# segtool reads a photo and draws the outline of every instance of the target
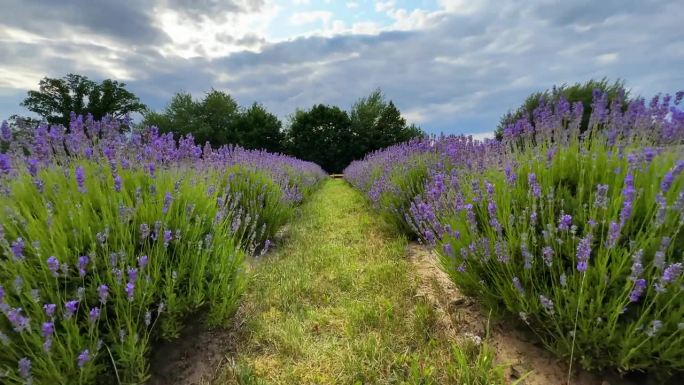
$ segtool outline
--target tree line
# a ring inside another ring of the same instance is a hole
[[[246,107],[240,106],[231,95],[223,91],[212,89],[198,99],[186,92],[177,92],[162,111],[153,111],[143,104],[136,95],[126,89],[125,83],[107,79],[98,83],[78,74],[69,74],[61,78],[45,78],[40,81],[38,90],[31,90],[21,105],[41,117],[36,119],[13,116],[10,121],[15,131],[44,121],[50,124],[61,124],[68,128],[72,116],[90,114],[97,120],[107,116],[119,118],[135,113],[142,114],[142,120],[138,127],[155,126],[163,133],[171,132],[178,136],[191,134],[198,143],[209,143],[214,147],[233,144],[252,149],[262,149],[289,154],[305,160],[316,162],[328,172],[339,172],[353,160],[362,158],[366,153],[425,134],[418,126],[408,124],[392,101],[387,99],[379,89],[360,99],[347,111],[335,106],[317,104],[308,109],[297,109],[284,125],[278,117],[256,102]]]
[[[331,173],[339,172],[353,160],[361,158],[369,152],[425,135],[419,127],[408,123],[399,110],[379,89],[356,101],[348,111],[336,106],[317,104],[308,109],[297,109],[284,123],[257,101],[246,107],[239,106],[232,96],[224,91],[211,89],[200,100],[185,92],[177,92],[162,111],[153,111],[143,104],[136,95],[126,89],[126,83],[108,79],[98,83],[78,74],[69,74],[61,78],[44,78],[39,83],[39,89],[30,91],[21,105],[38,115],[41,119],[23,118],[15,115],[10,118],[11,128],[17,132],[34,126],[41,121],[68,126],[72,113],[79,115],[91,114],[96,120],[106,116],[121,118],[137,112],[144,118],[138,126],[157,126],[162,133],[171,132],[179,136],[191,134],[198,143],[210,143],[214,148],[232,143],[250,149],[262,149],[289,154],[318,164]],[[511,110],[502,117],[496,131],[497,138],[501,138],[504,127],[524,117],[531,118],[536,108],[543,103],[553,103],[563,96],[569,103],[582,102],[584,109],[580,130],[586,130],[591,112],[592,95],[598,89],[606,94],[610,103],[617,98],[623,103],[629,102],[629,94],[622,81],[609,82],[606,78],[568,85],[555,86],[548,90],[531,94],[517,109]]]

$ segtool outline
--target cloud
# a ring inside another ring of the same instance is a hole
[[[379,13],[386,12],[392,10],[395,6],[396,2],[394,0],[391,0],[387,1],[377,1],[375,4],[375,8],[376,12],[381,12]]]
[[[330,21],[333,15],[331,12],[325,11],[311,11],[309,12],[299,12],[292,14],[289,20],[292,24],[297,25],[301,25],[314,23],[318,23],[318,22],[326,24]]]
[[[677,1],[622,2],[496,1],[439,0],[439,9],[410,8],[406,2],[359,3],[359,11],[369,10],[370,17],[346,17],[320,3],[317,10],[302,7],[290,11],[290,2],[211,1],[151,0],[120,2],[116,6],[103,2],[101,9],[84,0],[59,2],[5,0],[2,8],[12,15],[0,24],[0,116],[26,112],[17,107],[28,88],[36,88],[39,78],[77,72],[99,80],[109,77],[121,78],[152,108],[163,108],[175,91],[184,90],[199,96],[212,87],[230,92],[243,105],[257,100],[284,119],[298,107],[307,108],[317,102],[347,107],[379,86],[410,120],[432,133],[491,133],[502,114],[520,104],[529,93],[559,84],[604,77],[625,79],[633,94],[651,95],[657,92],[673,92],[684,83],[684,73],[678,70],[684,62],[684,35],[678,15],[684,14],[684,3]]]

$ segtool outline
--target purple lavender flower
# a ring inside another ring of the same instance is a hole
[[[19,333],[29,328],[30,326],[30,319],[23,316],[21,308],[15,308],[8,311],[6,315],[8,319],[12,325],[15,331]]]
[[[18,361],[18,365],[19,373],[20,377],[26,380],[30,380],[31,376],[31,362],[32,361],[25,357]]]
[[[64,315],[65,319],[70,319],[76,312],[78,308],[79,302],[78,300],[72,300],[65,303],[65,313]]]
[[[5,294],[4,288],[1,284],[0,287],[0,304],[4,304],[4,300]]]
[[[525,293],[525,291],[518,277],[513,277],[512,282],[517,291],[524,295]]]
[[[100,301],[102,304],[106,303],[108,297],[109,291],[109,289],[107,285],[103,284],[98,287],[98,294]]]
[[[59,273],[58,273],[60,266],[59,261],[53,256],[52,256],[47,259],[47,264],[50,271],[54,277],[57,277]]]
[[[83,169],[81,166],[77,166],[75,172],[75,178],[78,186],[78,190],[82,193],[86,193],[85,184],[85,174]]]
[[[496,216],[497,207],[495,202],[491,201],[489,201],[487,206],[489,215],[493,218],[497,217]]]
[[[33,157],[29,157],[26,161],[27,167],[27,169],[29,173],[32,177],[36,177],[38,172],[38,168],[39,164],[37,159]]]
[[[19,261],[23,261],[24,257],[23,252],[24,252],[25,244],[22,238],[20,237],[13,242],[12,241],[11,247],[13,254],[15,260]]]
[[[533,256],[529,251],[527,246],[524,242],[521,246],[521,254],[523,255],[524,261],[524,268],[527,269],[531,269],[534,257]]]
[[[580,272],[585,272],[588,267],[588,261],[591,253],[592,233],[588,233],[584,238],[582,238],[578,244],[576,253],[577,261],[577,270]]]
[[[87,363],[91,360],[91,357],[88,349],[86,349],[80,353],[77,359],[77,362],[78,368],[82,369],[85,365]]]
[[[44,338],[48,338],[52,336],[53,335],[55,330],[54,327],[54,323],[52,322],[44,322],[42,325],[41,330],[41,334]]]
[[[623,206],[620,212],[620,225],[623,227],[631,215],[633,208],[633,201],[636,195],[636,190],[634,186],[634,178],[632,174],[627,174],[625,177],[625,186],[622,193],[624,198]]]
[[[129,301],[132,301],[134,296],[135,291],[135,287],[134,283],[130,282],[129,281],[126,285],[125,290]]]
[[[51,350],[52,344],[52,338],[50,337],[46,338],[43,344],[43,348],[45,352],[49,352]]]
[[[120,192],[121,190],[122,184],[122,180],[121,178],[118,174],[114,176],[114,188],[116,192]]]
[[[173,197],[172,196],[170,192],[166,192],[164,199],[164,205],[163,203],[162,213],[166,214],[167,213]]]
[[[149,327],[151,323],[151,315],[150,311],[146,311],[144,315],[144,322],[147,327]]]
[[[132,283],[134,283],[137,281],[138,275],[138,269],[133,267],[129,267],[127,270],[128,276],[128,281]]]
[[[672,263],[665,269],[661,278],[662,283],[667,284],[671,283],[678,279],[682,272],[683,268],[682,263]]]
[[[638,278],[634,283],[634,287],[629,296],[630,302],[636,302],[639,300],[647,286],[647,281],[642,278]]]
[[[621,227],[615,222],[611,222],[609,225],[609,231],[608,238],[606,242],[606,246],[607,248],[611,248],[615,246],[616,245],[620,235]]]
[[[505,246],[503,243],[497,240],[495,243],[495,250],[494,250],[497,257],[497,260],[501,263],[508,264],[509,260],[510,259]]]
[[[554,305],[553,301],[543,295],[539,295],[540,302],[542,306],[548,313],[553,314],[554,314]]]
[[[450,243],[444,243],[442,247],[443,250],[446,256],[450,257],[448,258],[453,258],[454,256],[454,254],[452,246]]]
[[[89,262],[89,260],[88,256],[80,256],[78,259],[77,267],[79,272],[79,276],[82,277],[86,276],[87,271],[86,269]]]
[[[597,187],[596,195],[594,203],[594,208],[599,208],[606,209],[608,200],[607,199],[607,194],[609,187],[608,185],[604,184],[598,184]]]
[[[98,244],[103,245],[106,243],[109,233],[109,228],[107,225],[104,230],[101,232],[96,233],[96,238],[98,242]]]
[[[169,243],[172,239],[172,234],[171,230],[165,230],[164,233],[164,247],[167,247]]]
[[[549,246],[545,246],[542,250],[542,256],[544,261],[546,265],[550,267],[552,266],[554,253],[553,249]]]
[[[670,171],[670,172],[666,173],[661,182],[661,191],[663,195],[667,193],[667,192],[670,188],[673,182],[674,178],[674,174]]]
[[[144,223],[140,225],[141,239],[144,240],[148,238],[150,234],[150,230],[149,226],[145,223]]]
[[[117,283],[120,283],[123,277],[123,273],[121,269],[115,267],[115,268],[112,269],[112,273],[114,276]]]
[[[631,274],[629,278],[634,281],[638,278],[640,277],[644,270],[642,263],[643,250],[639,249],[632,257],[632,261],[633,261],[631,269]]]
[[[562,231],[568,231],[570,228],[572,224],[572,216],[568,214],[565,214],[560,217],[559,222],[558,229]]]
[[[7,121],[3,121],[1,125],[0,126],[0,139],[5,142],[10,143],[12,140],[12,132]]]
[[[54,317],[55,312],[57,305],[55,304],[45,304],[43,307],[47,317],[50,318]]]
[[[91,309],[89,313],[89,320],[91,323],[95,323],[100,317],[100,309],[99,307],[95,307]]]
[[[507,164],[504,170],[507,184],[511,185],[515,184],[515,183],[517,179],[517,175],[514,173],[510,164]]]
[[[539,198],[541,197],[541,188],[537,181],[536,174],[532,173],[528,173],[528,183],[533,193],[534,197]]]
[[[148,257],[145,255],[143,255],[138,258],[138,265],[141,270],[142,270],[147,266],[148,262]]]
[[[9,175],[13,171],[12,160],[8,154],[0,153],[0,175],[5,174],[5,175]]]

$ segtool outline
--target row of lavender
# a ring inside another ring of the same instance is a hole
[[[595,93],[589,130],[580,133],[581,104],[571,105],[561,99],[555,104],[542,104],[535,112],[532,120],[523,120],[505,129],[504,141],[476,141],[463,137],[444,137],[405,143],[370,155],[346,168],[345,177],[355,186],[366,193],[376,207],[422,241],[435,248],[446,271],[459,287],[493,307],[501,306],[527,324],[552,351],[589,369],[651,370],[661,374],[684,370],[684,308],[682,268],[684,249],[684,112],[679,108],[684,92],[675,96],[656,97],[647,105],[643,100],[607,105],[605,94]]]
[[[154,128],[132,133],[115,120],[94,121],[88,117],[73,117],[70,127],[40,125],[29,137],[17,137],[4,122],[0,130],[0,227],[0,375],[2,384],[53,384],[142,383],[148,378],[147,356],[153,339],[177,337],[189,315],[199,311],[209,324],[219,324],[232,314],[245,284],[243,262],[246,255],[264,253],[278,228],[290,217],[296,204],[313,191],[325,174],[318,166],[281,155],[232,147],[215,148],[196,146],[191,136],[175,141],[170,134],[160,136]]]

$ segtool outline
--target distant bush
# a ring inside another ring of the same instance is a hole
[[[564,84],[542,92],[536,92],[528,96],[520,107],[503,115],[495,132],[497,139],[502,139],[506,129],[515,125],[521,121],[529,122],[533,127],[536,121],[541,120],[551,112],[548,110],[558,106],[566,109],[565,105],[559,105],[558,102],[563,98],[566,102],[569,109],[574,103],[581,103],[582,108],[579,112],[582,116],[579,126],[580,132],[585,132],[590,126],[589,121],[592,111],[592,102],[597,92],[605,98],[605,104],[610,105],[615,102],[622,107],[629,102],[629,91],[625,89],[624,82],[619,80],[611,83],[605,78],[601,80],[590,80],[584,83],[576,83],[572,85]]]

